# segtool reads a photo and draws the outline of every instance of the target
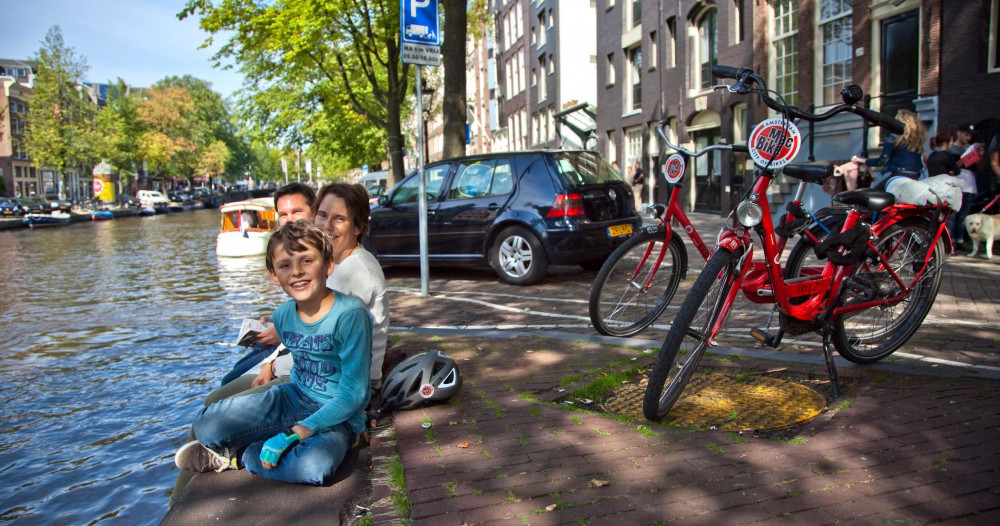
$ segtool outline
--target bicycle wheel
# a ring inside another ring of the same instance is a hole
[[[928,249],[933,250],[926,269],[919,282],[913,285],[907,297],[900,302],[891,305],[874,307],[839,317],[834,321],[832,340],[839,354],[854,363],[871,363],[885,358],[904,344],[920,326],[933,304],[940,286],[945,254],[943,239],[930,248],[935,233],[929,230],[929,222],[911,217],[892,225],[879,236],[876,249],[886,257],[891,267],[908,287],[922,266]],[[900,288],[877,259],[870,256],[857,265],[848,286],[873,292],[876,298],[891,298],[901,293]],[[840,306],[865,301],[850,294],[844,294],[840,301]]]
[[[721,249],[715,251],[698,277],[672,323],[650,375],[643,402],[643,414],[647,419],[655,421],[662,419],[677,400],[693,374],[708,345],[714,337],[712,327],[727,315],[729,310],[726,300],[737,281],[736,266],[742,254]]]
[[[664,234],[662,229],[655,233],[638,233],[617,248],[607,259],[596,277],[589,299],[589,311],[591,322],[600,334],[623,337],[637,334],[653,323],[663,312],[669,304],[686,272],[687,256],[683,243],[676,235],[672,235],[660,265],[656,268],[656,261],[664,245]],[[656,273],[648,288],[644,285],[655,267]]]

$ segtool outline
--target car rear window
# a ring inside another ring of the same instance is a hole
[[[624,182],[620,175],[598,154],[594,152],[555,152],[554,154],[558,171],[570,187],[604,184],[610,182]]]

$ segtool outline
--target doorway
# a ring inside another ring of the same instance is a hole
[[[719,212],[721,208],[722,182],[722,173],[721,152],[717,150],[693,159],[693,173],[695,177],[694,192],[694,210],[704,212]],[[695,150],[700,150],[719,142],[721,128],[715,127],[692,132],[691,136],[695,144]]]
[[[919,79],[919,9],[914,9],[881,21],[881,82],[882,88],[880,112],[892,116],[900,109],[915,110],[913,100],[918,97]]]

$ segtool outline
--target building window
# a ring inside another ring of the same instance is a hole
[[[628,68],[629,75],[628,84],[631,88],[626,91],[626,106],[627,111],[636,111],[641,109],[641,90],[642,58],[640,46],[636,46],[627,50]]]
[[[737,103],[733,108],[733,144],[740,145],[746,144],[749,135],[748,128],[748,107],[746,103]]]
[[[696,46],[697,58],[695,62],[698,66],[698,87],[703,90],[711,89],[713,82],[711,71],[712,67],[718,63],[718,43],[716,9],[712,7],[706,11],[697,24],[698,32],[698,45]]]
[[[547,67],[547,71],[549,75],[550,75],[554,74],[554,68],[555,60],[554,55],[550,54],[548,58]]]
[[[629,168],[633,167],[635,162],[642,160],[642,126],[628,129],[625,132],[626,136],[625,153],[625,168]]]
[[[544,45],[546,42],[545,19],[545,13],[541,12],[538,16],[538,24],[537,29],[538,33],[537,40],[537,45],[540,46]]]
[[[744,0],[734,0],[734,7],[733,18],[734,26],[733,39],[734,43],[739,43],[743,41],[745,37],[744,30],[745,15],[744,4]]]
[[[641,6],[642,0],[631,0],[627,5],[628,13],[626,13],[628,23],[625,25],[629,29],[641,26]]]
[[[540,72],[538,84],[538,100],[541,101],[547,99],[547,84],[546,61],[545,57],[539,57],[539,68]]]
[[[552,28],[554,24],[554,17],[553,10],[549,8],[548,13],[548,19],[547,26],[548,28]]]
[[[656,69],[658,62],[658,48],[657,35],[656,31],[649,32],[649,52],[647,61],[649,65],[648,66],[651,71]]]
[[[667,27],[669,34],[669,51],[667,59],[668,61],[667,67],[671,68],[676,67],[676,54],[677,44],[676,21],[676,17],[672,17],[667,20]]]
[[[774,65],[774,83],[775,89],[785,100],[786,104],[798,105],[798,88],[797,23],[798,19],[797,6],[797,0],[772,0],[771,4],[772,12],[771,36]]]
[[[607,56],[607,86],[613,86],[616,81],[615,69],[614,58],[614,53],[609,53]]]
[[[617,161],[617,145],[615,141],[615,131],[611,130],[607,132],[607,153],[606,158],[610,161]],[[625,172],[620,172],[623,174]]]
[[[990,22],[989,27],[988,71],[992,73],[996,72],[1000,72],[1000,0],[991,0]]]
[[[822,0],[819,17],[820,29],[819,33],[822,37],[822,77],[821,84],[823,104],[832,104],[838,102],[840,92],[845,84],[849,83],[851,79],[852,55],[852,13],[851,0]]]

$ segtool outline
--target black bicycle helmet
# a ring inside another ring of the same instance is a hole
[[[427,402],[446,400],[458,392],[462,384],[463,379],[453,359],[442,351],[433,350],[409,357],[397,365],[388,373],[382,389],[382,403],[378,412],[393,410],[407,410],[415,408]]]

